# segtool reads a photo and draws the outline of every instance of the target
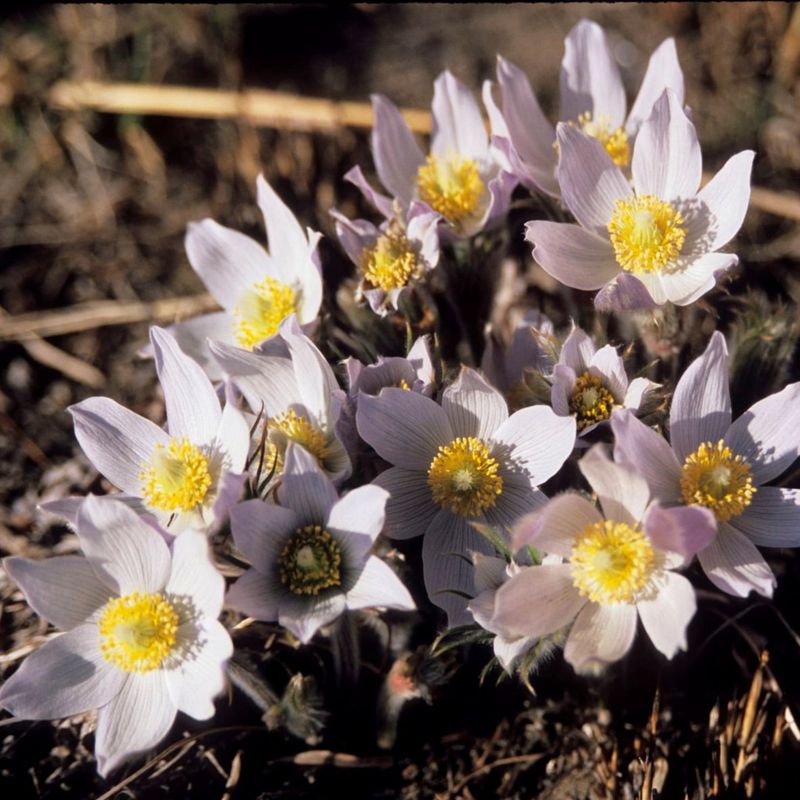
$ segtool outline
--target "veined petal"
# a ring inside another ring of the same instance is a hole
[[[271,570],[268,574],[256,569],[249,569],[235,581],[228,591],[225,600],[226,606],[256,619],[270,622],[278,620],[278,611],[280,603],[287,590],[280,582],[276,569]]]
[[[434,95],[432,104],[433,124],[431,151],[437,157],[445,158],[454,153],[461,157],[481,161],[487,157],[488,145],[488,138],[479,106],[469,89],[446,69],[434,82]]]
[[[624,311],[634,311],[650,309],[656,305],[664,302],[664,300],[658,301],[652,291],[650,281],[646,285],[643,280],[626,272],[621,272],[611,281],[602,287],[594,299],[594,305],[597,310],[606,313],[614,313]]]
[[[334,485],[320,468],[315,457],[301,446],[291,441],[286,450],[284,471],[279,493],[279,499],[282,505],[292,509],[296,514],[300,525],[315,524],[324,524],[338,498]]]
[[[330,510],[325,526],[345,548],[353,562],[363,564],[373,544],[383,528],[386,514],[386,506],[390,493],[378,486],[371,484],[353,489],[335,503]]]
[[[800,546],[800,490],[766,486],[759,486],[750,504],[741,515],[732,519],[729,524],[745,534],[755,544],[761,546],[791,548]]]
[[[512,531],[512,546],[515,551],[526,545],[531,545],[546,553],[560,556],[566,559],[570,558],[577,537],[584,528],[602,521],[603,517],[593,503],[575,492],[570,491],[554,497],[541,509],[521,519]]]
[[[455,437],[474,437],[485,439],[491,437],[494,432],[508,417],[507,405],[501,394],[487,383],[476,371],[463,366],[458,379],[443,392],[442,406],[447,415]]]
[[[14,557],[3,559],[2,565],[10,578],[15,581],[22,590],[28,603],[38,615],[62,630],[69,630],[85,622],[94,612],[105,604],[113,594],[112,590],[100,580],[87,559],[80,556],[60,556],[41,561],[34,561],[26,558]]]
[[[237,505],[231,511],[231,530],[237,547],[258,571],[265,574],[269,573],[277,562],[280,549],[291,532],[302,524],[296,512],[292,509],[270,503],[266,503],[259,499],[251,499]]]
[[[632,379],[623,397],[623,406],[635,412],[639,410],[646,397],[655,389],[660,385],[642,377]]]
[[[596,348],[590,336],[580,328],[574,327],[564,341],[559,356],[558,363],[569,367],[577,374],[586,371],[596,352]]]
[[[375,556],[369,556],[354,586],[347,592],[346,599],[347,608],[351,610],[370,607],[382,607],[413,611],[416,607],[410,594],[399,578],[385,562]]]
[[[659,586],[654,594],[638,601],[636,607],[645,629],[655,647],[670,660],[678,651],[687,649],[686,631],[696,609],[696,598],[693,586],[685,577],[668,571],[659,577]]]
[[[767,482],[782,474],[800,456],[800,382],[796,382],[757,402],[734,422],[724,436],[726,444],[737,454],[743,456],[750,464],[752,477],[757,486]]]
[[[589,367],[589,371],[602,379],[604,385],[611,393],[617,403],[623,403],[628,386],[628,379],[623,360],[615,348],[611,345],[605,345],[592,356]]]
[[[634,136],[643,122],[650,116],[653,106],[666,87],[672,90],[680,106],[684,105],[684,77],[678,61],[675,40],[671,37],[664,40],[652,54],[639,91],[629,114],[625,129],[629,136]]]
[[[724,437],[731,423],[731,406],[728,379],[728,355],[726,342],[722,333],[715,331],[704,353],[689,366],[679,380],[673,397],[670,414],[670,434],[672,447],[680,463],[703,442],[715,443]]]
[[[596,290],[615,278],[620,272],[609,240],[573,224],[537,220],[526,223],[524,239],[533,245],[532,257],[549,274],[569,287],[585,290]]]
[[[647,277],[653,277],[659,280],[665,298],[676,305],[683,306],[691,304],[709,291],[715,286],[718,276],[735,266],[738,262],[738,256],[730,253],[707,253],[696,258],[681,259],[681,268],[671,272],[665,272],[659,275],[649,276],[642,276],[642,280],[647,283]]]
[[[367,181],[360,167],[357,166],[350,169],[343,177],[343,179],[355,185],[362,193],[365,199],[373,206],[386,218],[391,218],[394,214],[393,204],[391,198],[375,190]],[[421,151],[419,156],[422,157]]]
[[[225,587],[225,580],[213,564],[207,538],[201,531],[187,530],[175,539],[172,549],[172,567],[170,576],[165,588],[167,593],[180,597],[188,597],[196,611],[204,615],[215,619],[221,612]]]
[[[637,620],[636,607],[628,604],[616,604],[608,607],[589,601],[578,614],[564,647],[564,658],[579,672],[591,670],[597,666],[603,666],[621,659],[629,650],[635,637]]]
[[[109,703],[98,709],[98,719],[95,743],[95,753],[98,763],[98,771],[104,778],[126,760],[155,746],[166,736],[173,724],[177,711],[177,707],[168,690],[165,675],[160,669],[148,672],[130,673],[121,690]]]
[[[578,462],[579,469],[597,494],[605,517],[616,522],[640,523],[650,500],[650,491],[646,481],[637,470],[611,461],[603,445],[596,445]]]
[[[570,367],[558,362],[554,367],[552,375],[552,381],[550,395],[550,403],[555,413],[560,416],[567,416],[571,414],[569,403],[577,378],[575,371]]]
[[[216,443],[216,448],[226,456],[226,469],[233,472],[244,472],[250,445],[249,425],[243,414],[234,404],[229,397],[221,413],[219,425],[215,435]]]
[[[236,344],[234,333],[234,319],[228,311],[220,311],[195,317],[170,326],[166,329],[176,340],[182,351],[196,361],[203,368],[210,380],[219,381],[223,376],[222,371],[209,350],[208,339],[215,340],[231,346]],[[148,344],[146,355],[152,356],[152,347]]]
[[[21,719],[57,719],[71,716],[104,706],[121,690],[126,674],[104,659],[101,653],[98,629],[95,624],[82,624],[68,632],[49,641],[26,658],[18,669],[0,688],[0,705]]]
[[[340,616],[346,609],[345,594],[335,594],[322,600],[316,599],[309,601],[305,598],[289,594],[281,596],[278,623],[290,631],[304,644],[308,643],[320,627],[330,624]]]
[[[387,502],[384,532],[391,539],[406,539],[424,534],[426,530],[438,512],[440,507],[432,500],[431,489],[428,484],[425,472],[405,470],[399,467],[392,467],[377,476],[373,483],[389,492],[389,498]]]
[[[76,437],[81,447],[94,466],[115,485],[126,493],[140,495],[142,483],[141,472],[152,457],[157,444],[168,445],[170,437],[155,424],[108,398],[102,397],[92,397],[68,408],[73,417]]]

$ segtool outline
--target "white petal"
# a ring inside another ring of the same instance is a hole
[[[685,577],[671,572],[665,572],[659,579],[659,585],[653,596],[638,601],[636,606],[645,629],[656,648],[670,660],[677,651],[687,649],[686,631],[696,609],[696,598],[693,586]]]
[[[622,604],[604,606],[589,601],[578,615],[565,644],[564,657],[577,671],[581,672],[619,660],[628,652],[635,636],[637,619],[636,608],[632,605]]]
[[[228,399],[223,409],[216,434],[216,448],[227,456],[226,469],[232,472],[244,472],[250,445],[250,436],[249,425],[242,412]]]
[[[579,462],[579,468],[597,495],[606,518],[615,522],[640,523],[650,500],[650,491],[646,481],[636,470],[614,462],[609,458],[604,445],[597,445],[592,447],[589,451]]]
[[[593,504],[583,497],[574,492],[567,492],[551,499],[544,508],[520,520],[512,532],[513,549],[517,550],[526,545],[531,545],[547,553],[569,558],[578,535],[586,527],[602,521],[603,517]]]
[[[707,253],[695,258],[680,259],[674,271],[664,272],[656,276],[660,282],[665,298],[676,305],[683,306],[691,304],[712,289],[716,283],[718,277],[738,263],[738,256],[730,253]]]
[[[279,624],[291,631],[303,644],[308,643],[320,627],[330,624],[340,616],[346,609],[345,594],[335,594],[322,600],[306,598],[288,594],[281,597],[279,611]]]
[[[442,158],[455,154],[461,157],[480,161],[486,158],[488,149],[488,138],[479,106],[469,89],[447,70],[438,76],[434,83],[434,94],[432,106],[433,118],[433,126],[431,150],[435,156]]]
[[[625,369],[623,360],[614,347],[610,345],[604,345],[592,358],[590,364],[590,373],[601,378],[604,387],[610,391],[616,403],[622,403],[628,387],[628,379]]]
[[[236,342],[234,335],[235,320],[229,312],[221,311],[208,314],[204,314],[175,324],[166,329],[174,336],[183,352],[197,361],[205,371],[210,380],[217,381],[222,379],[223,373],[210,351],[208,344],[209,339],[219,341],[225,344],[233,346]],[[152,351],[151,345],[147,349]],[[152,352],[147,354],[152,357]]]
[[[387,564],[375,556],[371,556],[367,560],[354,586],[347,593],[346,598],[347,608],[354,609],[373,607],[383,607],[404,610],[412,610],[416,607],[410,594],[399,578]]]
[[[347,550],[350,558],[361,564],[383,528],[386,514],[386,505],[389,498],[389,492],[373,484],[357,487],[336,502],[330,510],[326,527]]]
[[[800,546],[800,489],[791,489],[767,486],[759,486],[750,504],[741,515],[730,520],[730,525],[741,531],[756,545],[772,547],[791,548]]]
[[[564,341],[559,356],[558,363],[570,367],[577,376],[586,371],[596,352],[596,348],[590,336],[580,328],[574,327]]]
[[[623,402],[624,407],[633,411],[638,411],[648,395],[660,385],[642,377],[632,379],[624,395]]]
[[[211,618],[216,618],[221,611],[225,585],[225,581],[214,565],[211,556],[207,537],[198,531],[187,530],[175,539],[172,550],[172,571],[165,588],[166,593],[182,597],[188,597],[196,611]]]
[[[458,379],[443,392],[442,405],[448,417],[453,432],[456,437],[476,437],[482,440],[490,438],[495,431],[508,417],[507,405],[501,394],[487,383],[476,371],[463,366]]]
[[[679,63],[674,39],[670,36],[651,55],[640,89],[629,114],[626,127],[629,136],[634,136],[645,119],[649,117],[653,106],[665,88],[670,88],[674,93],[679,105],[684,106],[684,78]]]
[[[103,778],[126,760],[155,746],[167,735],[175,719],[177,708],[168,691],[164,674],[160,669],[148,672],[131,673],[121,690],[111,702],[99,709],[95,743],[95,753],[98,763],[98,771]]]

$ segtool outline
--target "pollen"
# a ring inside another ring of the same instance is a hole
[[[98,621],[101,651],[104,658],[118,668],[128,672],[146,672],[156,669],[175,648],[179,617],[171,603],[160,593],[143,593],[135,592],[119,598],[112,599],[104,606]]]
[[[428,470],[428,483],[431,488],[433,500],[443,508],[449,508],[454,513],[466,516],[475,516],[494,506],[503,489],[503,478],[498,474],[499,463],[490,453],[485,443],[474,437],[458,437],[446,446],[440,446]]]
[[[585,112],[578,117],[578,127],[586,134],[599,141],[604,147],[611,158],[618,167],[623,168],[627,167],[630,161],[630,150],[628,137],[623,127],[612,129],[609,116],[601,114],[594,120],[591,112]]]
[[[271,462],[277,458],[278,469],[282,471],[283,457],[289,440],[303,446],[321,465],[328,454],[328,446],[326,434],[305,416],[298,414],[294,409],[290,409],[285,412],[270,419],[268,425],[270,451],[267,455],[267,461]]]
[[[485,187],[479,173],[478,165],[474,160],[461,158],[455,154],[444,158],[428,156],[426,163],[419,168],[417,175],[417,185],[419,198],[451,223],[459,222],[475,213],[479,206]]]
[[[617,201],[608,229],[617,261],[623,270],[634,273],[647,273],[661,271],[679,256],[686,237],[685,220],[676,208],[652,195],[640,195]]]
[[[281,551],[278,561],[279,575],[282,584],[292,593],[298,595],[317,595],[323,590],[341,586],[342,553],[339,545],[329,532],[318,525],[309,525],[302,528],[297,529]]]
[[[190,511],[202,504],[212,483],[207,457],[186,438],[178,439],[173,438],[166,447],[160,444],[156,446],[153,456],[138,476],[142,482],[142,497],[149,506],[165,512]]]
[[[655,560],[652,546],[644,533],[636,526],[606,520],[586,526],[580,533],[572,549],[570,564],[574,586],[591,601],[605,606],[622,603],[631,603],[646,585],[653,571]]]
[[[235,320],[234,337],[243,348],[251,350],[262,341],[276,333],[282,321],[297,309],[297,295],[292,287],[272,277],[268,277],[244,292],[233,312]]]
[[[740,515],[751,502],[757,488],[753,485],[750,465],[741,455],[735,455],[721,440],[715,444],[704,442],[691,454],[687,457],[683,465],[680,485],[684,502],[688,504],[699,504],[710,509],[718,521],[723,522]]]
[[[615,404],[614,396],[604,387],[600,378],[585,371],[576,381],[569,400],[570,413],[575,415],[578,429],[581,430],[589,425],[608,420]]]
[[[418,270],[417,257],[403,231],[391,229],[381,235],[373,247],[365,249],[362,255],[361,267],[365,279],[374,286],[386,291],[404,287]]]

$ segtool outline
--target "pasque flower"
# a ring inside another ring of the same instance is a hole
[[[572,624],[565,645],[565,657],[578,671],[589,671],[622,658],[634,640],[638,617],[656,648],[669,658],[686,646],[686,629],[696,609],[695,592],[688,580],[672,571],[686,564],[714,535],[713,514],[701,507],[665,509],[652,500],[647,483],[636,471],[610,461],[602,445],[595,445],[579,462],[580,469],[599,499],[602,513],[588,499],[573,491],[552,498],[543,509],[522,519],[511,533],[515,549],[528,545],[564,559],[564,563],[524,567],[497,589],[490,625],[507,638],[545,636]]]
[[[117,499],[88,496],[77,515],[77,534],[86,557],[62,556],[39,562],[17,557],[4,559],[3,566],[38,614],[66,632],[36,650],[0,689],[0,705],[19,718],[36,720],[67,717],[97,709],[96,754],[100,774],[104,776],[131,757],[155,746],[169,731],[179,710],[200,721],[214,714],[213,698],[224,689],[224,664],[233,652],[229,634],[217,620],[222,607],[224,581],[211,561],[207,539],[202,533],[190,529],[167,545],[166,538]]]
[[[319,628],[334,621],[343,611],[375,606],[410,610],[416,607],[399,577],[381,560],[370,552],[383,526],[388,492],[376,486],[368,485],[354,489],[341,498],[312,455],[296,444],[290,442],[286,454],[286,463],[278,494],[279,504],[269,504],[256,499],[239,504],[232,512],[231,525],[235,543],[253,565],[229,590],[226,604],[248,615],[264,621],[277,621],[306,644]]]
[[[800,490],[765,485],[782,474],[800,455],[800,382],[792,384],[758,402],[732,422],[727,348],[723,334],[715,331],[704,353],[690,365],[676,386],[670,413],[670,442],[627,412],[615,412],[610,423],[615,437],[614,458],[633,467],[647,481],[654,496],[666,505],[687,504],[709,508],[716,519],[716,535],[697,557],[710,580],[724,592],[745,597],[752,591],[771,597],[775,584],[775,575],[755,546],[800,547]]]
[[[715,286],[716,277],[739,262],[736,254],[716,252],[737,234],[749,203],[751,167],[754,153],[748,150],[732,156],[706,186],[698,191],[702,173],[702,158],[695,130],[674,93],[668,89],[658,98],[633,147],[631,184],[598,141],[561,122],[556,129],[560,155],[557,173],[564,202],[579,224],[536,221],[527,222],[525,239],[534,245],[533,257],[548,273],[569,287],[586,290],[600,290],[593,301],[600,310],[628,310],[664,304],[689,305]]]

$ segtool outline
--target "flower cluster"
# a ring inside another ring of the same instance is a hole
[[[10,557],[3,565],[35,611],[64,632],[33,653],[0,687],[0,705],[23,719],[58,718],[97,709],[96,755],[101,775],[156,744],[169,732],[178,711],[206,720],[222,692],[239,616],[275,624],[304,646],[346,614],[391,609],[425,615],[451,631],[484,631],[500,664],[510,672],[563,645],[565,659],[581,672],[599,671],[631,650],[638,624],[668,660],[687,647],[687,629],[698,605],[694,585],[685,573],[696,560],[715,588],[735,596],[772,595],[777,579],[757,547],[800,547],[800,490],[773,484],[800,455],[800,383],[791,384],[732,420],[726,339],[719,330],[684,373],[632,371],[635,335],[623,353],[602,334],[605,311],[617,312],[616,333],[636,330],[636,312],[660,306],[680,324],[680,308],[707,294],[738,257],[721,249],[737,234],[748,206],[752,151],[735,154],[703,188],[701,154],[672,39],[654,52],[629,114],[622,81],[601,27],[583,20],[568,34],[562,70],[560,122],[550,125],[522,71],[500,57],[495,85],[483,85],[491,139],[473,93],[447,71],[434,84],[432,138],[423,151],[391,100],[374,95],[373,159],[384,193],[372,187],[359,166],[346,173],[381,219],[355,219],[329,209],[341,246],[358,271],[349,297],[371,321],[360,328],[329,312],[316,231],[305,229],[261,176],[256,187],[270,249],[209,219],[191,224],[185,240],[189,261],[223,310],[150,332],[150,347],[167,414],[161,426],[103,396],[70,407],[76,438],[90,463],[120,492],[52,501],[43,506],[75,528],[84,554],[40,562]],[[549,218],[524,221],[535,262],[566,287],[597,292],[592,305],[564,289],[570,305],[559,318],[529,307],[503,331],[486,325],[507,211],[515,188],[524,207],[531,191]],[[585,330],[568,319],[579,308]]]

